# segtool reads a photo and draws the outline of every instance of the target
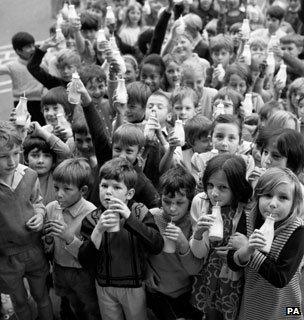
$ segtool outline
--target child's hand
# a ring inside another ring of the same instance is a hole
[[[29,129],[29,134],[36,137],[40,137],[46,140],[48,139],[48,138],[51,134],[41,126],[38,122],[35,121],[31,123]]]
[[[279,93],[280,92],[284,89],[284,84],[280,79],[276,79],[276,77],[273,82],[274,84],[274,90]]]
[[[228,243],[230,247],[236,250],[240,249],[242,247],[247,247],[249,242],[248,238],[244,235],[238,232],[236,232],[236,233],[230,236],[229,241]]]
[[[118,222],[118,218],[117,214],[114,213],[113,210],[109,209],[105,211],[104,211],[100,217],[96,227],[100,233],[103,233],[110,228],[112,228],[116,226]]]
[[[273,46],[272,50],[275,56],[280,57],[278,58],[282,59],[284,55],[284,51],[277,45],[275,46]]]
[[[211,215],[201,215],[197,221],[196,230],[194,234],[194,238],[196,239],[200,239],[202,238],[202,234],[206,231],[208,231],[213,224],[215,220],[215,217]]]
[[[173,130],[169,133],[168,140],[169,144],[169,148],[172,150],[173,150],[177,149],[175,148],[181,145],[181,143],[179,139],[174,135],[174,130]]]
[[[217,255],[226,263],[227,263],[227,255],[229,250],[233,248],[228,245],[227,246],[223,246],[217,247],[214,248],[216,252]]]
[[[55,135],[63,141],[67,141],[68,137],[68,133],[65,128],[61,127],[57,125],[54,127],[53,134]]]
[[[38,213],[35,215],[26,222],[26,224],[27,228],[31,230],[36,232],[41,230],[43,226],[43,217],[41,213]]]
[[[188,241],[182,231],[179,227],[173,224],[168,224],[163,235],[169,239],[175,241],[177,244],[179,248],[179,252],[183,254],[186,253],[189,248],[189,244]]]
[[[52,37],[51,37],[45,40],[40,46],[40,50],[46,52],[48,48],[55,47],[60,43],[56,41],[56,37],[54,36]]]
[[[121,199],[115,198],[113,197],[110,202],[109,208],[116,213],[117,213],[122,217],[126,219],[128,219],[131,213],[131,212],[127,205],[120,200]]]
[[[69,244],[73,241],[74,237],[74,235],[68,227],[68,225],[62,220],[52,220],[48,222],[47,222],[44,229],[48,236],[56,236],[62,239],[68,244]]]
[[[110,62],[109,71],[111,74],[116,74],[116,75],[120,73],[120,66],[118,62],[114,59],[111,56],[110,60],[111,58]]]
[[[115,110],[117,114],[124,115],[126,111],[127,107],[127,104],[124,104],[117,101],[117,95],[118,97],[116,90],[115,91],[113,97],[113,107]]]
[[[225,74],[222,69],[218,66],[215,68],[214,68],[212,76],[212,80],[220,82],[222,81],[222,78],[224,78]]]
[[[260,230],[256,229],[255,229],[251,236],[249,237],[248,248],[248,252],[249,254],[253,254],[256,249],[259,250],[263,248],[266,244],[266,240],[263,234]]]
[[[69,25],[70,29],[73,33],[81,30],[81,22],[80,17],[76,18],[71,20],[73,21],[69,21]]]

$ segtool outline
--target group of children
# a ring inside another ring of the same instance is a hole
[[[60,10],[56,25],[50,29],[50,37],[37,46],[32,35],[22,31],[13,36],[12,43],[18,59],[0,67],[0,74],[10,74],[13,85],[14,107],[8,121],[0,121],[0,288],[3,313],[7,315],[7,301],[11,299],[16,319],[55,319],[53,291],[61,300],[60,319],[145,320],[234,320],[302,319],[302,263],[304,252],[303,192],[304,150],[304,74],[302,26],[302,4],[296,0],[276,1],[208,0],[174,2],[121,0],[112,2],[71,0],[79,14],[71,18],[66,5]],[[27,96],[27,122],[20,122],[19,96]],[[30,298],[36,302],[36,315],[29,304]],[[71,98],[72,92],[81,98],[76,104]],[[60,30],[65,39],[57,36]],[[100,41],[100,32],[106,37]]]

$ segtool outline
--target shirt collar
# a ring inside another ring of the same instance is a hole
[[[25,171],[28,167],[21,164],[18,164],[17,168],[15,169],[11,186],[7,185],[2,179],[0,179],[0,183],[7,186],[13,190],[15,190],[19,183],[23,177],[25,173]]]
[[[63,211],[67,212],[72,215],[71,216],[75,218],[80,215],[83,211],[83,206],[85,202],[85,199],[81,197],[81,199],[77,202],[75,203],[71,206],[67,208],[63,209],[60,207],[59,202],[57,208],[59,208]]]

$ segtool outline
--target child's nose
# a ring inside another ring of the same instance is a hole
[[[269,205],[271,209],[272,207],[272,209],[275,208],[276,208],[277,204],[277,199],[274,197],[272,197],[272,198]]]

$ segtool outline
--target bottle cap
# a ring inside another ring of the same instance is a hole
[[[80,78],[78,72],[77,71],[72,74],[72,78],[77,79],[79,79]]]

